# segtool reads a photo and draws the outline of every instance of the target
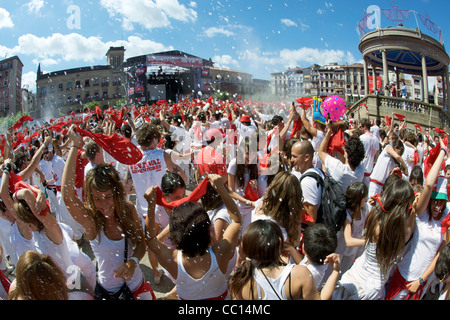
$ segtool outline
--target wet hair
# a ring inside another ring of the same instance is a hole
[[[168,172],[162,177],[161,184],[161,188],[162,192],[166,195],[170,195],[171,194],[180,188],[186,188],[185,182],[184,181],[180,175],[176,173]]]
[[[348,161],[350,165],[351,166],[355,168],[359,166],[364,158],[365,156],[365,151],[364,146],[359,137],[351,136],[348,140],[345,146],[345,149],[348,155]]]
[[[369,131],[371,127],[372,126],[370,120],[365,118],[366,119],[361,119],[360,125],[363,127],[366,127]]]
[[[9,300],[15,300],[19,299],[30,300],[68,300],[68,288],[66,284],[66,275],[50,256],[33,251],[26,251],[20,257],[16,267],[16,284],[15,289],[9,292]]]
[[[93,193],[94,189],[100,192],[106,192],[111,191],[113,195],[115,210],[115,214],[117,217],[124,230],[125,235],[130,239],[132,244],[136,244],[144,237],[143,230],[142,234],[138,231],[142,229],[142,227],[134,222],[130,209],[131,210],[132,203],[126,202],[126,195],[124,186],[117,170],[110,164],[100,164],[91,169],[86,175],[85,180],[85,206],[97,227],[97,231],[102,230],[105,225],[105,216],[99,212],[95,205]]]
[[[131,139],[132,135],[132,129],[130,125],[129,124],[125,124],[121,127],[120,131],[125,138],[130,139]]]
[[[352,212],[356,210],[360,209],[360,206],[363,199],[368,196],[368,188],[365,183],[359,182],[357,182],[352,184],[347,188],[346,193],[346,208]]]
[[[405,134],[405,141],[406,141],[414,145],[417,141],[417,137],[415,133],[411,131],[410,131]]]
[[[94,160],[96,155],[101,151],[101,147],[94,141],[93,142],[92,140],[87,143],[86,144],[84,150],[85,148],[85,154],[87,158],[89,161],[93,161]]]
[[[42,231],[44,229],[44,225],[42,223],[33,213],[28,204],[25,200],[18,200],[20,201],[14,203],[14,210],[20,220],[26,223],[34,225],[37,229],[38,231]]]
[[[435,270],[435,274],[438,279],[442,281],[446,278],[450,276],[450,243],[448,243],[441,251],[436,263]],[[447,298],[450,298],[450,294],[447,294]]]
[[[223,201],[221,197],[216,190],[211,184],[212,183],[208,183],[207,187],[206,192],[201,198],[200,200],[202,204],[206,211],[208,211],[216,209],[223,205]]]
[[[411,171],[409,179],[410,183],[412,180],[416,180],[419,185],[423,186],[424,180],[424,176],[423,171],[421,166],[414,166],[414,167]]]
[[[13,164],[13,171],[16,175],[17,174],[21,171],[22,171],[22,166],[27,162],[28,158],[28,157],[27,153],[23,151],[19,151],[14,157]]]
[[[245,230],[242,237],[242,250],[247,259],[237,267],[229,282],[231,294],[235,295],[241,290],[244,285],[250,281],[254,282],[254,268],[276,267],[283,264],[281,255],[284,244],[281,228],[276,223],[270,220],[256,220],[249,225]]]
[[[320,223],[316,223],[309,226],[304,230],[303,234],[303,238],[304,250],[307,255],[310,262],[315,265],[323,265],[325,260],[327,256],[335,252],[337,245],[337,237],[336,232],[329,227],[324,224]]]
[[[164,145],[165,149],[170,149],[170,150],[174,149],[176,142],[173,138],[173,136],[172,132],[167,132],[169,133],[166,133],[165,137],[164,141],[165,139]]]
[[[147,147],[151,145],[156,138],[159,141],[161,137],[161,133],[155,125],[148,123],[144,123],[144,124],[140,126],[136,133],[136,140],[139,145],[143,147]]]
[[[403,155],[405,148],[403,142],[399,139],[395,141],[392,147],[395,149],[399,150],[398,154],[401,156]]]
[[[272,182],[268,187],[264,195],[262,205],[262,210],[265,215],[270,217],[286,230],[289,239],[293,245],[297,245],[295,242],[299,240],[301,231],[299,227],[300,226],[303,213],[303,198],[301,186],[299,180],[296,176],[289,172],[282,171],[276,174]]]
[[[173,243],[175,247],[189,257],[193,257],[205,254],[211,242],[210,233],[210,228],[211,222],[207,213],[201,204],[197,202],[186,201],[173,209],[170,215],[169,229],[170,229],[169,239]]]
[[[383,276],[387,277],[394,264],[402,254],[406,244],[406,234],[408,226],[408,221],[411,215],[411,207],[415,198],[414,192],[409,182],[402,179],[398,179],[390,184],[381,194],[380,199],[382,206],[377,202],[368,215],[365,222],[366,236],[366,242],[376,243],[376,257],[380,267]]]

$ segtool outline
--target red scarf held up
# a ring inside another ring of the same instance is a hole
[[[253,202],[258,200],[260,198],[256,192],[251,185],[250,181],[247,185],[245,189],[244,196],[244,198],[249,200]]]
[[[94,134],[79,127],[77,127],[76,130],[81,136],[85,136],[89,137],[93,140],[109,154],[115,159],[121,163],[129,165],[134,165],[142,159],[143,155],[141,151],[132,142],[125,138],[115,133],[111,136],[109,136],[99,133]]]
[[[334,151],[336,151],[342,154],[344,154],[345,139],[342,129],[339,129],[338,132],[334,133],[330,138],[327,149],[327,152]]]
[[[34,196],[38,196],[37,195],[30,185],[23,181],[21,176],[17,175],[10,171],[9,188],[10,192],[13,194],[17,191],[23,189],[28,189],[32,192]],[[47,203],[46,209],[45,209],[39,213],[39,215],[44,216],[50,211],[49,203],[46,199],[46,205]]]
[[[207,187],[209,182],[208,178],[205,178],[192,192],[190,195],[182,199],[171,202],[167,202],[164,197],[164,194],[160,188],[158,187],[156,191],[156,195],[157,199],[156,200],[158,205],[162,206],[170,210],[172,210],[176,207],[188,201],[196,202],[196,201],[200,200],[201,197],[206,194]]]

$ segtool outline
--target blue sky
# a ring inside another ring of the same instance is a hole
[[[442,0],[380,0],[361,1],[347,0],[287,0],[283,1],[251,0],[92,0],[85,1],[67,0],[60,1],[30,0],[20,1],[0,0],[0,58],[18,55],[24,64],[23,84],[30,84],[30,89],[34,91],[37,66],[40,62],[43,71],[55,71],[75,67],[107,64],[105,54],[110,46],[125,46],[127,57],[169,50],[178,50],[214,61],[216,66],[245,71],[257,78],[269,80],[271,72],[283,71],[289,67],[307,67],[314,63],[324,65],[332,62],[345,63],[360,62],[362,57],[358,49],[360,37],[357,31],[357,24],[371,5],[375,5],[382,9],[414,10],[421,29],[426,33],[438,37],[438,33],[433,33],[422,22],[429,26],[429,20],[441,28],[443,43],[450,43],[450,2]],[[386,27],[399,24],[386,18],[387,12],[379,15],[381,26]],[[404,25],[413,28],[417,26],[415,16],[411,13]]]

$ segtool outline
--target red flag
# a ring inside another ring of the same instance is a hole
[[[426,178],[431,168],[439,154],[440,150],[440,146],[439,144],[430,150],[428,155],[424,160],[424,177]]]
[[[78,127],[76,129],[78,133],[82,136],[87,136],[92,139],[109,154],[115,159],[121,163],[129,165],[134,165],[142,159],[143,155],[139,148],[129,140],[115,133],[111,136],[107,136],[103,134],[99,133],[95,134]]]
[[[293,122],[293,128],[291,134],[290,139],[294,139],[293,138],[297,132],[298,132],[302,129],[303,125],[303,123],[300,117],[298,117],[300,118]]]
[[[245,191],[244,198],[251,201],[256,201],[260,198],[256,192],[251,185],[250,181],[245,189]]]
[[[41,133],[39,132],[34,132],[33,134],[26,139],[21,142],[26,143],[27,143],[31,141],[32,140],[34,140],[32,139],[41,135]]]
[[[419,153],[418,153],[416,149],[414,152],[414,164],[412,165],[416,166],[418,163],[420,159]]]
[[[9,129],[13,128],[14,130],[18,130],[22,125],[25,121],[31,121],[35,120],[31,117],[27,115],[23,116]]]
[[[301,105],[301,106],[305,111],[309,109],[312,105],[314,101],[313,98],[301,97],[299,99],[298,97],[296,101]]]
[[[441,128],[436,127],[435,130],[438,134],[443,135],[441,134],[445,134],[445,130],[439,129]]]
[[[407,118],[406,117],[406,116],[396,113],[393,113],[394,117],[395,115],[399,121],[401,121]]]
[[[95,106],[95,112],[97,116],[98,117],[96,118],[100,120],[102,117],[102,113],[101,109],[97,106]]]
[[[329,143],[327,148],[327,152],[332,151],[336,151],[344,155],[345,138],[342,130],[340,129],[330,137]]]
[[[391,124],[391,118],[389,116],[385,116],[386,124],[388,126],[392,125]]]
[[[421,133],[422,131],[422,129],[419,124],[415,124],[415,127],[419,129],[420,131]]]

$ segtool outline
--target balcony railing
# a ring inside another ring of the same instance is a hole
[[[407,125],[413,125],[418,124],[423,128],[429,127],[434,129],[436,127],[447,130],[450,130],[450,116],[447,109],[440,106],[421,101],[378,95],[369,95],[350,105],[348,112],[356,112],[357,108],[365,104],[368,106],[370,117],[377,117],[384,121],[385,116],[392,117],[392,113],[398,113],[407,117]],[[361,117],[365,117],[365,108],[361,113]]]

